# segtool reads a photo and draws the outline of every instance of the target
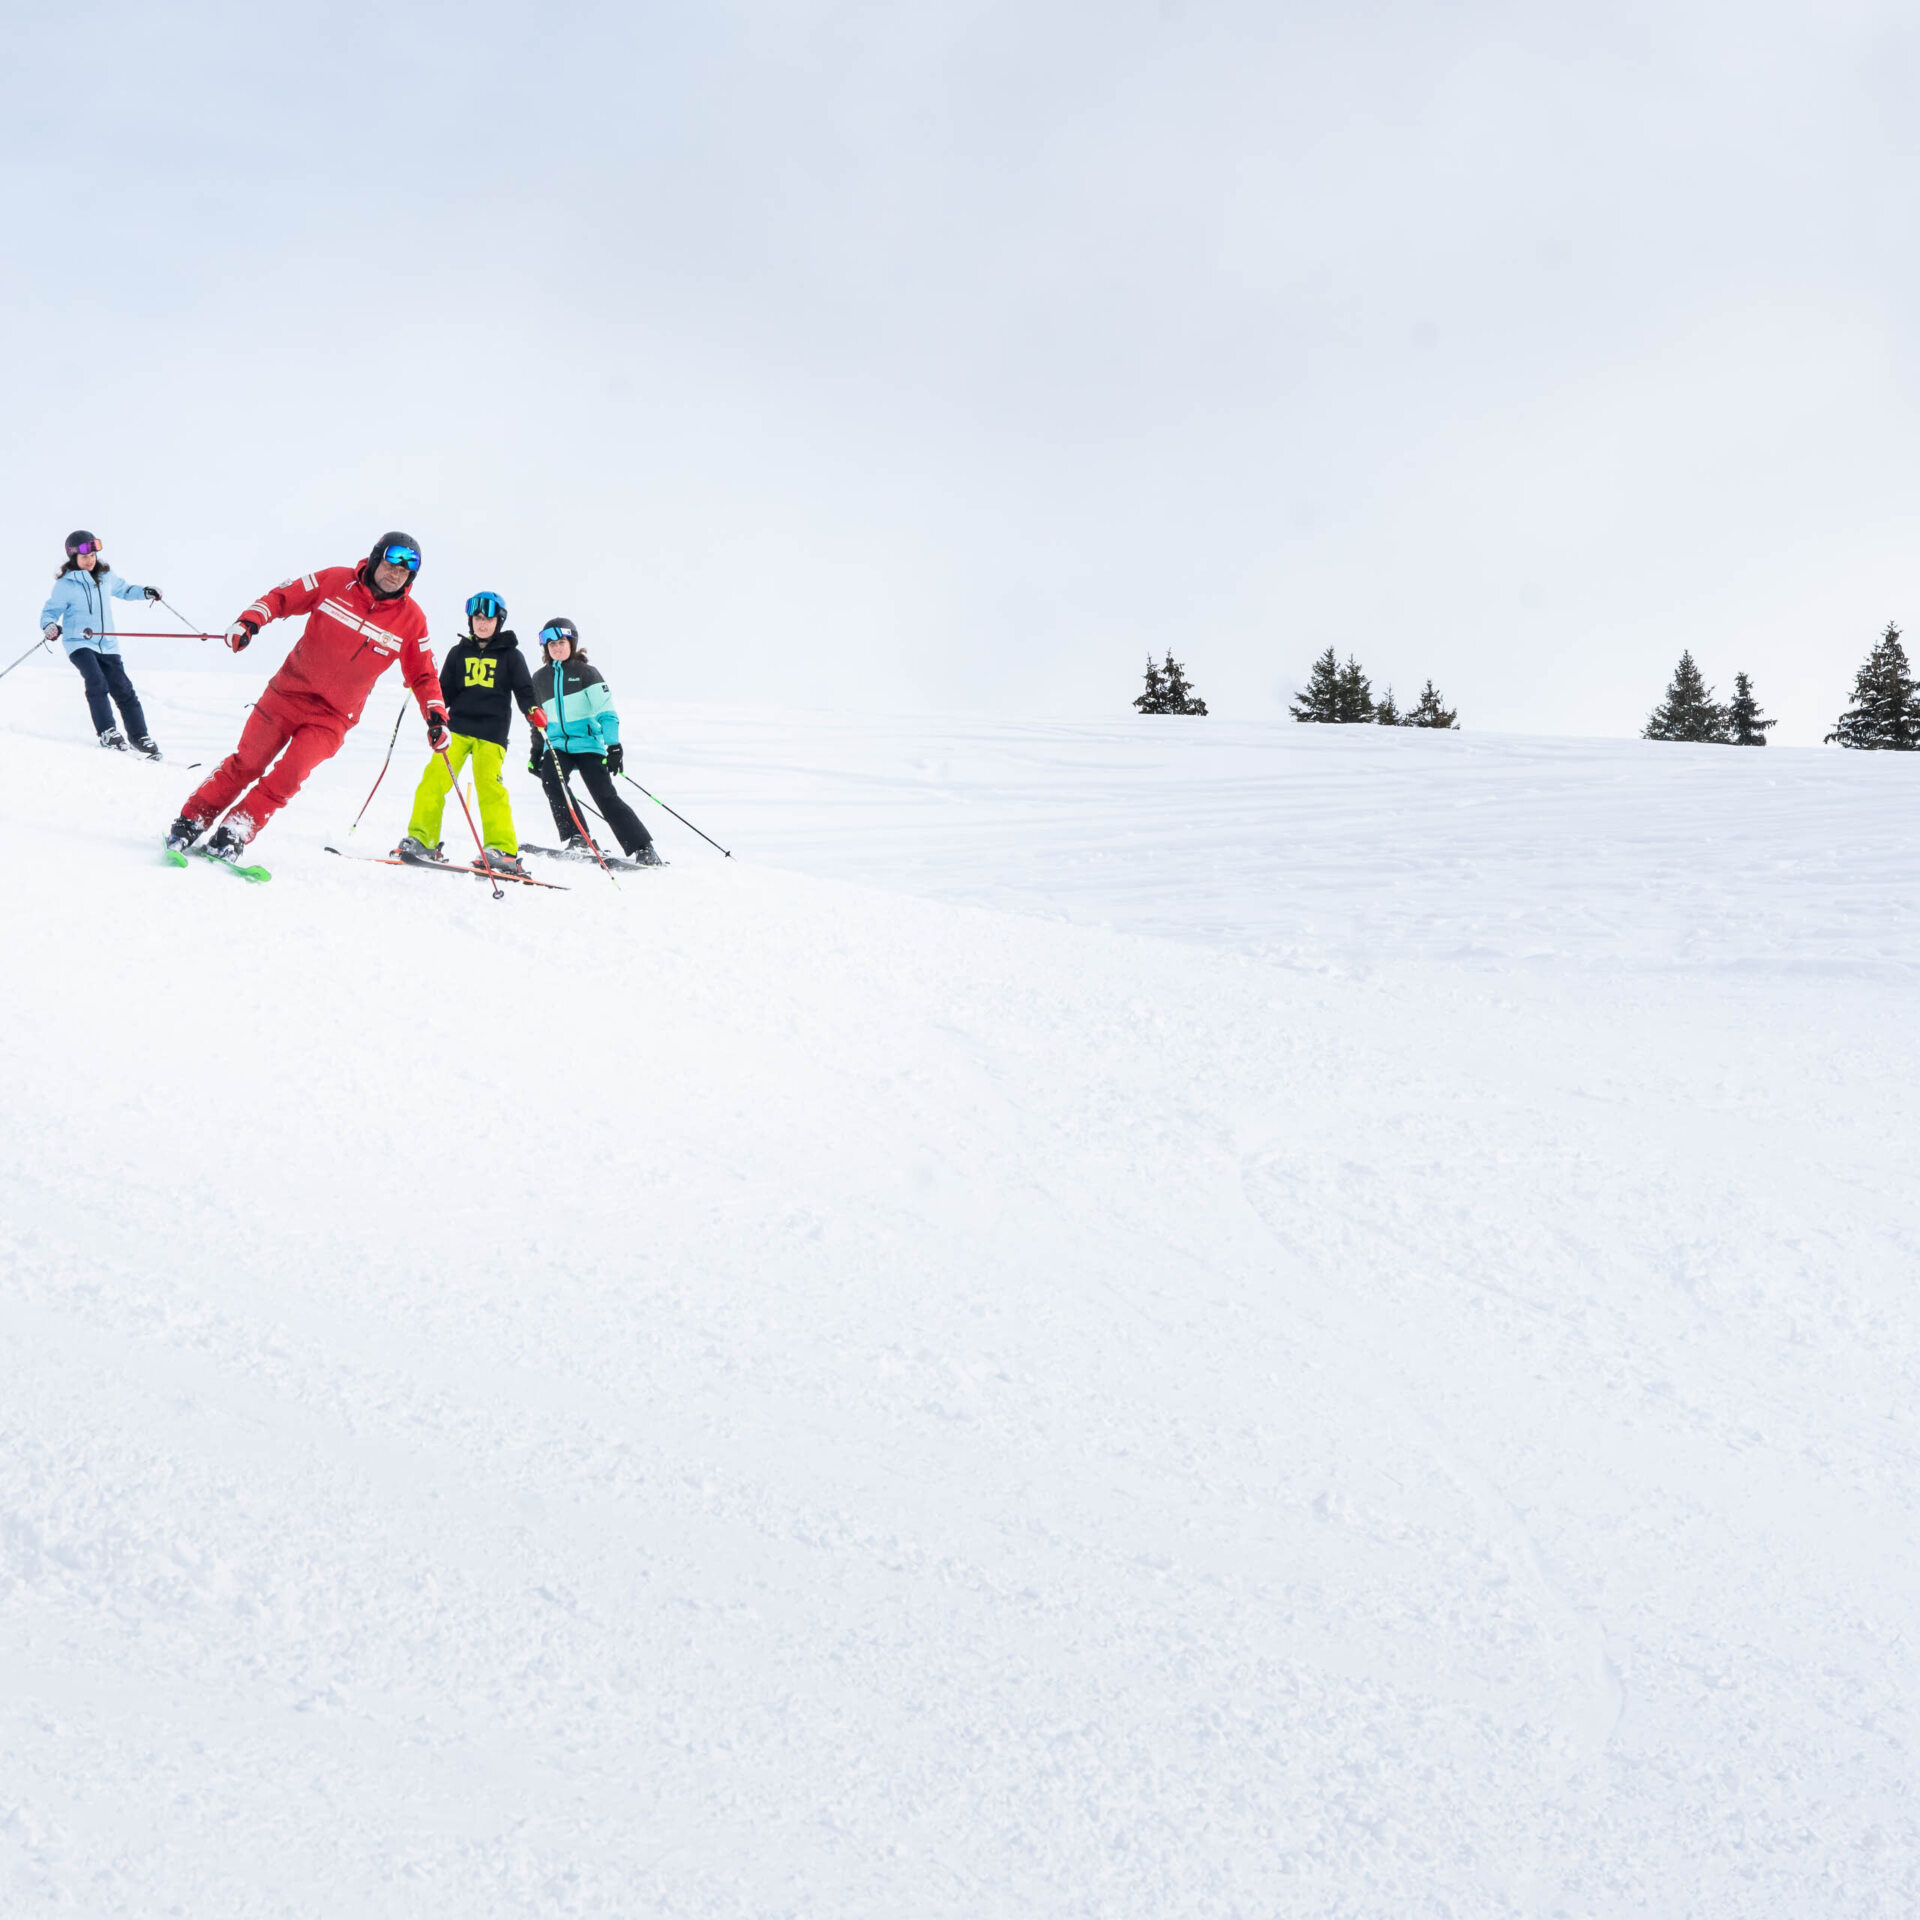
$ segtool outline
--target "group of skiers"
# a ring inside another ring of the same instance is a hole
[[[397,856],[411,862],[442,862],[440,821],[461,767],[472,764],[484,845],[473,865],[525,876],[503,772],[513,704],[530,723],[529,770],[541,779],[564,850],[589,855],[596,851],[567,782],[577,773],[629,861],[660,864],[648,830],[612,783],[624,768],[618,718],[602,675],[589,664],[573,621],[555,617],[540,628],[540,661],[529,669],[498,593],[478,591],[465,602],[468,626],[437,673],[427,641],[427,620],[411,594],[422,561],[419,544],[403,532],[383,534],[359,565],[328,567],[284,582],[244,609],[223,637],[237,654],[271,621],[307,615],[303,632],[254,703],[237,747],[187,798],[167,835],[167,847],[183,854],[211,831],[201,853],[234,862],[316,768],[339,750],[375,684],[396,658],[423,716],[431,752]],[[111,570],[93,533],[76,531],[40,620],[45,641],[59,641],[84,680],[90,712],[101,747],[161,758],[119,651],[109,599],[162,601],[158,587],[131,585]]]

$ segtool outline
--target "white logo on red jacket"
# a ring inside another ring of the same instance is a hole
[[[351,630],[361,634],[383,652],[397,652],[402,644],[401,638],[387,630],[363,619],[337,600],[330,598],[321,602],[318,611]]]

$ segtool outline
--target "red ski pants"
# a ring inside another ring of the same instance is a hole
[[[339,750],[349,723],[331,708],[279,694],[270,685],[255,703],[236,748],[192,794],[182,810],[188,818],[207,825],[231,808],[247,817],[246,839],[254,837],[300,788],[313,770]]]

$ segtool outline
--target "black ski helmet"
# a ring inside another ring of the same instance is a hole
[[[100,551],[101,544],[96,536],[89,531],[83,529],[74,531],[67,536],[65,544],[65,552],[69,559],[75,558],[82,546],[89,546],[96,552]]]
[[[576,652],[580,643],[578,629],[571,620],[563,617],[557,617],[543,622],[540,632],[540,642],[543,652],[552,638],[565,638]]]
[[[365,568],[366,583],[379,598],[403,598],[410,592],[421,562],[419,545],[410,535],[399,531],[391,531],[379,537],[370,551]],[[374,585],[373,576],[376,569],[388,559],[389,550],[404,549],[412,558],[406,561],[410,578],[396,593],[384,594]]]

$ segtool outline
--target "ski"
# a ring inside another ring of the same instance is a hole
[[[533,845],[522,842],[520,852],[576,863],[592,863],[594,857],[591,852],[580,853],[564,849]],[[663,859],[653,862],[639,862],[620,856],[602,854],[606,867],[618,870],[646,871],[657,865],[663,867],[669,864]]]
[[[502,871],[491,872],[486,869],[449,862],[406,860],[399,857],[351,854],[329,844],[324,850],[341,857],[362,862],[438,872],[484,880],[490,878],[505,882],[563,891],[571,889],[559,884]]]
[[[167,864],[183,868],[188,865],[190,856],[230,872],[252,884],[266,883],[271,877],[269,870],[259,865],[242,865],[219,858],[198,847],[183,852],[170,847],[163,847],[163,858]]]

